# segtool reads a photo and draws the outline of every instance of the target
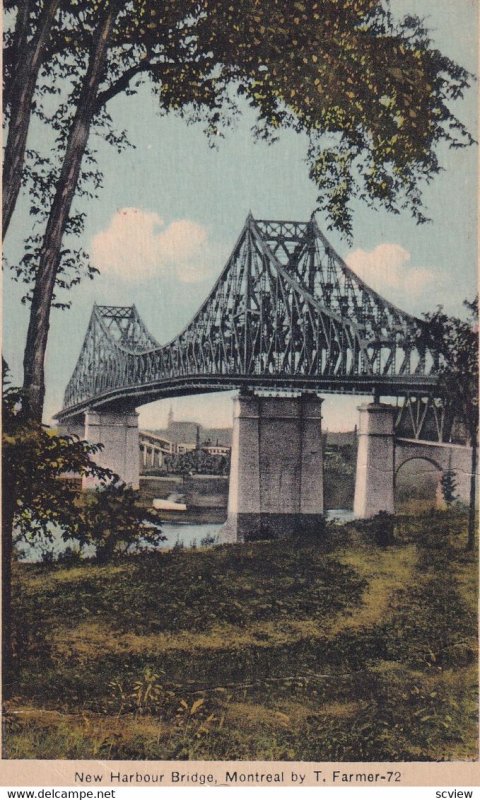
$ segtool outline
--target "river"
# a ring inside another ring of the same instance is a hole
[[[218,538],[222,523],[199,523],[178,521],[172,522],[163,522],[161,526],[162,532],[166,539],[158,544],[158,549],[168,549],[181,546],[188,548],[205,546],[209,546],[218,543]],[[50,553],[49,559],[56,560],[68,547],[75,548],[75,542],[63,542],[60,529],[52,532],[52,541],[34,545],[20,541],[18,545],[19,561],[33,563],[41,562],[45,557],[44,553]],[[333,509],[326,512],[327,520],[337,519],[340,523],[353,520],[353,511],[344,509]],[[87,547],[82,550],[84,557],[94,556],[94,548]]]

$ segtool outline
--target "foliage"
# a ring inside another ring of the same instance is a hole
[[[473,643],[468,640],[475,622],[475,614],[467,612],[465,605],[458,596],[455,585],[446,584],[443,576],[431,576],[417,589],[413,589],[404,595],[399,593],[392,604],[395,613],[385,629],[388,656],[393,660],[401,659],[415,668],[429,667],[442,668],[472,663],[474,650]],[[409,642],[409,651],[404,653],[404,643],[407,638]],[[444,588],[440,591],[442,583]]]
[[[473,558],[461,550],[458,543],[465,526],[465,514],[452,511],[398,521],[394,545],[382,551],[351,524],[349,541],[327,551],[308,542],[271,542],[217,548],[209,551],[161,552],[118,561],[109,567],[16,565],[17,582],[16,601],[24,651],[14,707],[27,710],[6,734],[7,757],[97,757],[124,759],[347,760],[459,760],[476,758],[476,570]],[[416,548],[407,572],[397,578],[405,549]]]
[[[329,446],[327,436],[327,443],[324,449],[324,499],[325,507],[333,509],[351,508],[354,494],[356,463],[356,445],[344,445],[334,449]]]
[[[137,678],[129,685],[118,679],[113,679],[109,684],[109,692],[105,705],[109,712],[118,715],[133,713],[137,715],[152,714],[158,715],[165,706],[175,701],[175,694],[164,687],[160,682],[160,675],[151,668],[147,666],[141,676]]]
[[[459,415],[469,434],[470,442],[478,433],[478,381],[479,377],[478,356],[478,297],[471,302],[466,300],[464,304],[468,311],[468,316],[464,319],[447,315],[440,306],[434,313],[425,314],[426,324],[421,335],[434,352],[438,352],[438,363],[437,367],[440,379],[440,385],[445,395],[452,402],[455,414]]]
[[[69,475],[92,476],[104,482],[112,480],[113,474],[95,464],[92,458],[100,449],[99,445],[91,444],[71,436],[57,436],[48,428],[30,419],[26,419],[21,410],[22,392],[16,388],[6,386],[3,399],[3,470],[10,478],[16,500],[15,513],[15,526],[20,536],[30,541],[39,536],[47,539],[51,538],[51,524],[60,526],[68,536],[76,532],[78,525],[77,492],[72,482],[64,478]]]
[[[201,449],[197,449],[178,455],[166,455],[165,462],[168,472],[184,475],[193,474],[205,474],[228,475],[230,468],[230,460],[228,456],[214,455]]]
[[[160,531],[160,517],[155,511],[144,509],[139,503],[139,493],[120,482],[112,482],[88,494],[79,511],[75,537],[82,545],[94,545],[96,549],[96,556],[99,563],[104,563],[112,558],[115,552],[125,552],[134,546],[137,551],[157,545],[166,538]]]
[[[24,359],[26,412],[41,420],[44,400],[44,363],[52,304],[58,302],[55,286],[67,289],[79,281],[82,270],[94,275],[83,253],[77,254],[63,242],[66,233],[81,234],[85,216],[71,211],[75,195],[83,191],[93,196],[102,183],[89,140],[96,127],[120,150],[126,138],[113,132],[106,104],[121,92],[132,93],[139,82],[149,79],[162,113],[175,112],[190,121],[203,121],[212,142],[236,118],[243,97],[258,113],[254,134],[269,141],[283,128],[307,134],[309,173],[319,189],[319,207],[338,230],[351,235],[351,201],[358,198],[396,213],[407,207],[419,223],[425,221],[420,186],[441,170],[436,150],[441,142],[457,148],[472,144],[472,137],[448,107],[470,86],[472,76],[433,47],[421,19],[410,15],[396,21],[378,0],[330,0],[295,3],[293,13],[290,0],[228,2],[220,0],[193,3],[180,0],[159,6],[156,0],[107,0],[103,3],[72,2],[68,0],[33,1],[26,3],[8,2],[5,9],[16,22],[5,30],[5,92],[8,126],[4,163],[4,231],[10,219],[24,178],[34,177],[31,213],[41,221],[42,233],[29,241],[23,260],[15,268],[16,276],[31,284],[31,311]],[[33,110],[53,129],[59,162],[50,168],[49,159],[33,151],[33,168],[28,165],[27,139]]]
[[[460,708],[466,708],[466,694],[460,690],[455,698],[450,686],[442,686],[441,682],[429,682],[421,675],[410,672],[403,665],[379,661],[370,672],[358,678],[354,691],[360,699],[355,712],[346,725],[346,720],[321,712],[307,718],[304,733],[304,750],[306,759],[318,761],[387,761],[436,760],[441,759],[442,747],[448,747],[454,741],[460,742],[464,739],[465,729]]]
[[[131,714],[136,717],[150,715],[169,722],[174,730],[175,750],[174,758],[188,758],[192,750],[191,742],[208,735],[214,725],[222,724],[222,718],[213,713],[219,703],[201,696],[193,699],[185,699],[175,691],[164,686],[160,681],[162,677],[147,666],[142,675],[129,683],[116,679],[109,684],[110,691],[105,710],[109,713],[119,716]]]
[[[347,232],[351,229],[350,199],[358,197],[396,211],[404,204],[420,222],[424,219],[418,182],[429,179],[441,169],[434,150],[441,140],[457,148],[473,140],[448,107],[450,102],[463,96],[473,77],[434,48],[422,19],[411,15],[397,20],[378,0],[351,0],[296,3],[293,9],[286,0],[272,2],[209,0],[198,5],[177,0],[161,7],[153,0],[121,3],[112,4],[115,21],[109,35],[108,54],[96,102],[95,124],[106,139],[121,149],[124,144],[124,133],[116,134],[105,105],[120,92],[135,93],[144,81],[153,85],[161,111],[181,114],[189,121],[203,120],[207,134],[214,143],[239,112],[238,98],[244,98],[258,112],[254,135],[269,140],[283,127],[306,132],[311,139],[308,154],[311,177],[319,187],[319,205],[336,227]],[[102,11],[101,4],[50,0],[46,3],[30,2],[26,30],[38,33],[50,12],[35,88],[34,113],[54,128],[61,154],[87,69],[90,41],[95,37]],[[5,4],[12,23],[5,28],[5,93],[7,114],[16,96],[21,59],[29,54],[18,1]],[[91,182],[94,192],[101,184],[101,176],[86,168],[83,183]],[[27,171],[32,176],[46,166],[34,152]],[[43,208],[36,199],[37,214]],[[93,151],[88,160],[94,164]]]
[[[46,584],[42,592],[42,602],[52,625],[57,616],[66,614],[74,625],[94,617],[100,623],[109,620],[120,634],[142,635],[154,631],[158,633],[198,632],[207,631],[219,624],[246,626],[255,622],[265,622],[290,615],[300,619],[321,619],[329,610],[333,613],[348,607],[360,598],[365,583],[348,567],[326,557],[324,551],[312,544],[300,547],[293,543],[284,542],[282,548],[276,543],[267,543],[246,548],[239,546],[219,547],[212,550],[194,551],[182,548],[168,552],[158,552],[140,555],[129,565],[130,579],[128,585],[119,584],[115,575],[99,571],[85,579],[82,572],[78,578],[72,575],[71,592],[57,596],[55,585]],[[138,592],[138,585],[151,587],[146,591]],[[286,570],[288,575],[279,591]],[[263,558],[258,558],[258,546]],[[111,620],[112,609],[116,619]]]
[[[361,520],[357,521],[356,526],[369,540],[381,547],[386,547],[394,543],[394,530],[395,516],[385,511],[380,511],[372,519]]]
[[[454,470],[448,469],[442,473],[441,480],[442,495],[445,502],[448,506],[452,505],[457,498],[457,482]]]
[[[207,535],[200,539],[200,546],[203,547],[209,547],[218,544],[219,536],[210,534],[211,535]]]
[[[439,384],[453,415],[459,418],[465,428],[472,451],[470,485],[469,516],[467,543],[467,549],[473,549],[475,541],[475,527],[478,437],[479,413],[479,359],[478,336],[478,296],[472,301],[463,301],[468,311],[468,317],[463,319],[445,314],[441,306],[435,312],[426,315],[426,324],[421,335],[434,352],[438,353],[438,364]]]
[[[80,546],[95,545],[98,561],[109,559],[120,545],[126,550],[135,543],[156,544],[164,538],[160,532],[158,515],[154,512],[143,511],[138,501],[138,494],[119,481],[112,471],[99,466],[93,459],[102,446],[82,441],[75,436],[59,436],[45,426],[23,415],[21,409],[22,391],[9,386],[4,390],[3,443],[3,471],[8,478],[10,490],[15,497],[14,522],[14,538],[17,543],[23,540],[36,545],[43,543],[44,547],[53,540],[54,530],[60,530],[63,540],[75,540]],[[87,476],[100,482],[99,489],[88,494],[85,500],[79,496],[76,482]]]

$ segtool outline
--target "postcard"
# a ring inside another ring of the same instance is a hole
[[[3,714],[1,786],[73,787],[103,798],[113,789],[215,786],[349,788],[470,787],[478,784],[478,506],[477,93],[477,7],[473,0],[204,0],[4,1],[3,334],[2,635]]]

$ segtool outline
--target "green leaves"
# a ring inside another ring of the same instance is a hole
[[[105,481],[112,480],[113,474],[109,471],[97,466],[92,459],[100,447],[69,436],[58,436],[40,424],[25,418],[22,412],[22,395],[21,390],[12,387],[4,389],[3,463],[3,468],[17,497],[15,520],[17,532],[20,536],[29,539],[40,536],[48,539],[51,535],[51,525],[60,525],[67,536],[75,534],[78,528],[77,489],[74,481],[67,478],[73,475],[80,476],[89,474]]]
[[[153,547],[166,538],[161,533],[158,514],[141,506],[138,493],[117,480],[112,481],[84,497],[77,512],[78,518],[75,536],[83,545],[95,545],[97,561],[102,564],[110,561],[116,553],[126,552],[132,545],[139,549]]]
[[[471,440],[476,434],[478,430],[478,297],[471,302],[467,301],[463,302],[469,313],[466,319],[447,315],[440,306],[435,312],[425,315],[426,323],[419,334],[421,338],[438,356],[437,370],[440,378],[440,387],[455,409],[455,413],[459,416],[469,432]]]
[[[308,161],[310,173],[319,190],[318,203],[332,225],[348,236],[352,227],[350,204],[354,198],[395,213],[406,208],[419,223],[425,221],[420,187],[439,171],[436,149],[442,141],[452,147],[466,147],[474,140],[449,107],[449,101],[461,98],[474,79],[467,71],[434,48],[422,19],[411,15],[396,19],[378,0],[321,0],[311,3],[276,0],[241,0],[234,4],[221,0],[204,0],[201,4],[178,0],[161,4],[154,0],[128,0],[117,13],[102,93],[103,103],[120,91],[135,91],[129,80],[148,76],[162,111],[178,113],[191,121],[202,122],[213,143],[239,112],[234,92],[245,96],[258,115],[255,131],[268,141],[279,126],[309,135]],[[84,32],[93,30],[102,5],[64,0],[61,11],[65,24],[52,34],[48,69],[58,70],[54,59],[67,60],[89,51],[89,37]],[[341,169],[349,174],[341,192],[335,190],[340,163],[347,158]],[[372,172],[379,175],[379,181],[371,179]],[[68,103],[75,105],[74,93]]]
[[[139,503],[138,493],[122,484],[113,472],[97,465],[93,459],[102,446],[79,440],[76,436],[58,436],[55,432],[36,422],[26,418],[22,412],[22,391],[9,386],[4,390],[3,469],[16,498],[16,508],[14,520],[17,540],[38,541],[51,541],[53,526],[61,529],[64,540],[74,540],[82,546],[95,545],[98,561],[108,561],[118,549],[124,551],[134,544],[141,543],[143,547],[154,546],[165,538],[161,533],[157,513],[143,509]],[[95,492],[79,495],[78,484],[83,476],[90,476],[99,482],[99,488]]]

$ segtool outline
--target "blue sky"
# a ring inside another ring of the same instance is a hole
[[[189,321],[213,284],[231,250],[250,209],[257,218],[307,220],[315,206],[316,187],[309,181],[305,161],[306,143],[302,136],[286,132],[274,146],[253,142],[250,133],[253,118],[248,110],[215,149],[210,149],[199,125],[187,126],[181,119],[158,116],[153,95],[146,88],[138,97],[117,98],[109,108],[117,125],[126,129],[135,148],[120,155],[99,141],[98,157],[104,173],[104,187],[98,199],[85,206],[88,216],[82,243],[103,273],[92,282],[84,282],[71,293],[72,310],[53,312],[47,359],[46,421],[61,407],[64,388],[76,363],[94,301],[103,304],[135,304],[153,335],[161,342],[169,340]],[[356,206],[353,244],[350,248],[335,232],[328,232],[320,215],[316,219],[338,251],[364,279],[405,310],[420,313],[442,303],[450,313],[460,313],[463,298],[474,296],[476,283],[476,148],[465,151],[442,151],[444,171],[424,193],[432,223],[419,227],[406,215],[394,216]],[[402,13],[418,13],[425,16],[438,48],[474,72],[476,65],[476,3],[472,0],[397,0],[392,6]],[[28,318],[27,311],[20,303],[22,291],[6,274],[4,278],[4,351],[16,382],[21,382],[23,349]],[[194,418],[205,424],[228,425],[231,420],[231,396],[227,394],[177,399],[173,404],[176,419]],[[355,409],[361,399],[327,396],[324,406],[324,426],[333,429],[351,428],[357,419]],[[12,261],[21,253],[23,237],[31,230],[24,200],[18,206],[4,250]],[[142,427],[160,427],[165,424],[170,403],[165,401],[140,408]],[[457,109],[472,131],[476,128],[475,89]],[[48,148],[44,132],[37,126],[29,144]]]

